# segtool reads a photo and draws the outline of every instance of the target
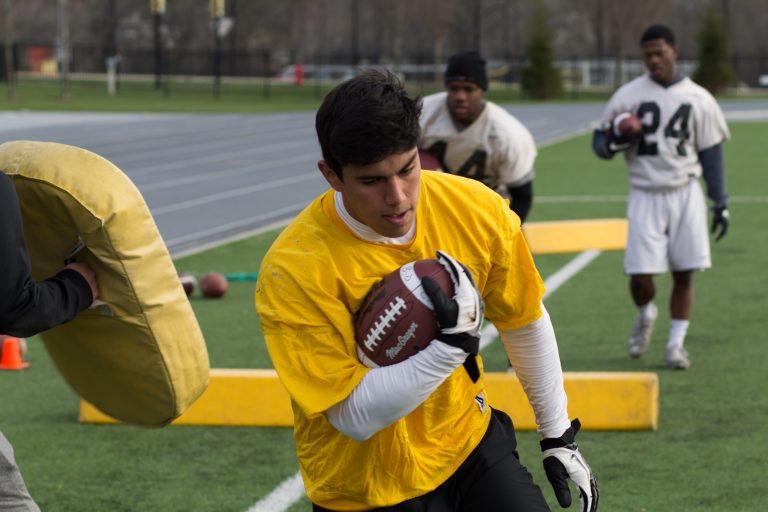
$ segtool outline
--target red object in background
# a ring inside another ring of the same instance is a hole
[[[294,76],[294,82],[297,87],[301,86],[303,82],[304,78],[304,71],[303,64],[299,62],[295,65]]]
[[[419,157],[421,164],[421,169],[434,170],[442,170],[440,163],[436,157],[432,154],[424,150],[419,149]]]
[[[47,46],[32,46],[27,49],[27,59],[30,70],[36,74],[42,73],[43,64],[47,61],[54,58],[54,48]]]

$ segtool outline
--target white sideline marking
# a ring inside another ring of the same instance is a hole
[[[291,505],[300,499],[305,494],[303,482],[299,471],[297,473],[285,480],[267,496],[250,507],[246,512],[283,512],[288,509]]]
[[[305,494],[303,483],[300,473],[298,472],[285,480],[268,495],[250,508],[245,512],[284,512],[293,504],[302,498]],[[579,254],[575,258],[544,281],[547,290],[543,298],[545,298],[553,293],[563,284],[594,260],[601,254],[601,250],[588,250]],[[490,323],[481,333],[480,350],[486,346],[497,337],[499,331]]]
[[[546,298],[553,293],[563,284],[589,264],[601,254],[601,250],[588,250],[579,254],[566,265],[547,278],[544,282],[546,290],[542,300]],[[498,338],[498,331],[493,324],[489,323],[481,330],[481,337],[479,346],[481,350]]]

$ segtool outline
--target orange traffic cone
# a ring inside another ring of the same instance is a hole
[[[21,352],[19,340],[14,337],[7,336],[2,341],[2,356],[0,359],[0,370],[21,370],[29,367],[29,362],[22,362]]]

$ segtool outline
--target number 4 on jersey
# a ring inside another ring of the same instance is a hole
[[[443,141],[438,141],[426,150],[435,155],[441,165],[442,169],[458,175],[475,179],[480,181],[485,182],[485,175],[487,155],[486,151],[480,149],[476,150],[463,164],[459,169],[451,169],[445,163],[445,157],[447,149],[447,144]]]

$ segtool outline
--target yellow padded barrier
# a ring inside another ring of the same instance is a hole
[[[289,397],[279,380],[275,371],[270,369],[212,369],[208,388],[201,398],[172,423],[179,425],[244,426],[292,426],[293,420]],[[565,372],[565,387],[569,397],[569,415],[580,419],[585,430],[656,430],[658,422],[658,405],[659,385],[656,373],[592,372]],[[518,380],[514,373],[486,373],[485,378],[490,405],[508,412],[519,430],[535,430],[534,415]],[[81,401],[79,420],[84,423],[117,423],[114,419],[105,415],[85,401]]]
[[[627,230],[627,219],[585,219],[579,220],[536,222],[526,223],[523,227],[524,233],[532,253],[537,254],[579,252],[592,249],[605,250],[621,250],[625,249]]]
[[[34,279],[44,279],[59,271],[73,251],[77,251],[76,258],[92,266],[98,277],[101,305],[81,312],[73,321],[44,332],[40,336],[59,372],[78,395],[125,422],[148,426],[162,426],[182,414],[204,391],[208,381],[209,361],[204,339],[191,306],[181,286],[172,260],[143,197],[126,175],[111,162],[90,151],[62,144],[31,141],[12,141],[0,145],[0,172],[6,173],[13,181],[19,200]]]

